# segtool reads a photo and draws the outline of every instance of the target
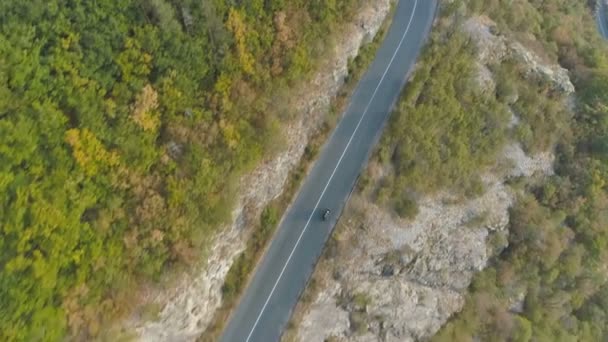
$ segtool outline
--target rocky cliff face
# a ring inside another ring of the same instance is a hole
[[[299,327],[298,341],[325,341],[329,336],[347,341],[415,341],[429,337],[437,331],[453,313],[459,311],[464,303],[464,294],[474,274],[483,269],[495,249],[504,247],[507,240],[508,210],[515,198],[512,190],[503,181],[510,177],[552,174],[552,154],[544,153],[532,157],[526,156],[518,144],[505,147],[503,159],[513,166],[505,174],[487,173],[484,178],[486,193],[479,198],[462,202],[446,193],[424,198],[419,203],[420,211],[414,220],[409,222],[400,220],[363,198],[355,197],[351,200],[345,222],[338,233],[338,251],[333,259],[323,262],[316,276],[321,290],[305,315]]]
[[[515,177],[542,177],[552,174],[553,155],[549,151],[528,157],[517,142],[505,147],[494,168],[481,172],[486,191],[481,197],[471,200],[461,200],[446,192],[423,198],[419,201],[420,210],[415,219],[408,221],[401,220],[357,194],[352,198],[334,235],[335,241],[326,249],[326,256],[319,264],[313,280],[315,290],[310,303],[298,308],[296,326],[297,332],[287,336],[303,342],[328,341],[415,341],[429,338],[456,312],[462,308],[465,294],[474,274],[483,269],[491,256],[507,244],[509,216],[508,210],[516,198],[516,193],[505,182]],[[496,85],[488,65],[509,57],[519,62],[531,77],[541,77],[550,81],[555,90],[568,94],[575,91],[566,71],[559,66],[543,64],[540,58],[521,44],[494,33],[491,21],[486,18],[472,18],[464,23],[462,28],[477,42],[477,85],[487,91]],[[514,116],[510,126],[518,125],[518,119]]]
[[[286,129],[285,135],[286,139],[285,147],[272,159],[263,164],[241,180],[239,187],[241,191],[236,208],[233,213],[233,222],[219,234],[204,263],[178,281],[179,286],[165,291],[152,290],[148,295],[148,302],[155,303],[162,308],[158,320],[151,322],[136,316],[127,323],[128,329],[135,330],[142,341],[191,341],[200,335],[209,323],[215,311],[221,304],[221,287],[234,258],[244,249],[246,232],[250,222],[259,216],[262,209],[267,203],[281,194],[289,173],[299,162],[310,137],[323,121],[323,117],[327,114],[331,100],[336,96],[348,73],[347,66],[348,60],[356,55],[362,44],[369,42],[377,33],[390,10],[391,0],[377,0],[363,6],[354,23],[345,29],[336,43],[333,53],[319,70],[312,83],[304,84],[301,88],[290,91],[289,97],[297,106],[295,119]]]
[[[504,60],[508,57],[512,57],[526,68],[528,76],[533,77],[541,77],[553,84],[555,90],[567,93],[573,93],[575,89],[570,80],[567,70],[558,65],[549,65],[542,62],[541,58],[518,42],[513,40],[509,40],[504,36],[493,33],[495,26],[489,18],[485,17],[476,17],[466,21],[463,28],[476,43],[478,51],[478,67],[482,69],[486,68],[486,65]]]

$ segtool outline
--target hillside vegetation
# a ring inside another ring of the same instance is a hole
[[[374,157],[376,161],[390,171],[381,179],[380,184],[369,184],[370,177],[364,177],[361,185],[372,194],[374,202],[393,208],[399,216],[413,218],[417,212],[416,199],[441,190],[448,190],[466,197],[475,197],[484,191],[480,175],[484,168],[493,165],[506,143],[514,140],[520,143],[526,152],[534,153],[550,149],[558,141],[569,135],[568,122],[569,114],[563,104],[565,100],[563,93],[554,90],[551,82],[536,75],[526,76],[526,71],[512,54],[490,64],[488,72],[496,85],[490,87],[480,84],[476,62],[477,55],[475,42],[461,28],[466,16],[461,13],[464,1],[456,1],[443,7],[442,18],[419,62],[415,73],[405,89]],[[518,123],[515,127],[511,126],[514,114]],[[450,19],[451,13],[459,13]],[[477,6],[475,2],[468,6]]]
[[[350,20],[361,0],[253,0],[249,1],[137,0],[118,1],[38,0],[0,2],[0,275],[0,341],[55,341],[70,335],[84,340],[96,335],[105,321],[125,314],[139,283],[157,279],[165,269],[196,262],[221,223],[229,217],[237,178],[269,154],[281,139],[279,127],[291,115],[284,91],[310,74],[340,23]]]
[[[608,50],[596,31],[591,8],[583,1],[558,0],[540,1],[456,1],[451,9],[456,17],[483,13],[498,23],[498,28],[505,34],[516,37],[543,54],[546,59],[567,68],[577,89],[574,116],[551,115],[559,129],[557,139],[546,139],[548,131],[540,137],[556,148],[556,175],[540,184],[513,180],[513,187],[519,190],[520,198],[511,212],[511,223],[508,247],[482,272],[473,280],[464,310],[457,315],[434,337],[432,341],[608,341],[608,275],[606,269],[608,261],[608,100]],[[540,88],[540,92],[517,90],[521,98],[537,97],[529,103],[523,102],[517,105],[518,113],[538,113],[538,102],[551,100],[551,93]],[[530,134],[547,123],[546,118],[537,117],[530,123]],[[525,131],[520,131],[518,137],[527,148],[534,145],[527,144]],[[518,72],[510,72],[506,81],[517,82]],[[553,106],[543,107],[542,113],[548,113]]]
[[[504,341],[608,341],[608,48],[597,32],[590,2],[567,0],[456,0],[442,2],[442,9],[427,44],[394,112],[368,167],[358,183],[361,193],[356,195],[330,239],[320,263],[300,303],[285,339],[368,340],[427,340],[439,342]],[[445,323],[446,317],[462,307],[461,297],[466,295],[464,308]],[[508,223],[502,216],[510,205]],[[522,158],[512,152],[523,148]],[[432,337],[441,324],[445,326]]]
[[[510,115],[505,104],[490,94],[481,92],[473,85],[474,61],[473,45],[462,32],[455,31],[445,36],[434,33],[415,74],[404,91],[381,142],[376,157],[379,163],[389,165],[393,172],[383,178],[374,194],[376,203],[391,205],[401,217],[413,217],[417,212],[415,200],[421,195],[447,187],[471,195],[476,194],[483,190],[477,172],[480,166],[487,165],[495,159],[495,154],[504,143],[508,133],[506,125]]]

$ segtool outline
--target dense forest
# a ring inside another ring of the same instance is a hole
[[[238,178],[270,153],[280,140],[280,125],[292,115],[284,92],[310,75],[340,23],[351,19],[362,0],[209,0],[130,0],[124,1],[36,0],[0,2],[0,307],[0,341],[54,341],[69,336],[85,339],[98,334],[104,322],[128,313],[133,295],[141,282],[155,280],[168,269],[197,262],[220,225],[229,218]]]
[[[494,96],[500,101],[504,88],[520,96],[514,107],[518,113],[532,113],[528,122],[511,137],[521,141],[527,151],[553,147],[556,153],[555,174],[544,181],[513,179],[509,182],[520,198],[510,212],[510,233],[507,247],[496,256],[485,270],[476,276],[471,284],[464,309],[449,321],[432,340],[438,341],[608,341],[608,168],[608,48],[597,32],[593,18],[591,2],[566,0],[526,1],[475,0],[471,1],[455,1],[452,6],[445,6],[445,15],[454,18],[483,14],[494,20],[503,34],[516,38],[544,53],[546,59],[567,69],[577,90],[572,115],[566,115],[556,108],[562,107],[565,99],[554,94],[541,82],[530,85],[513,65],[501,65],[498,74],[500,83]],[[445,78],[456,80],[464,68],[444,72]]]

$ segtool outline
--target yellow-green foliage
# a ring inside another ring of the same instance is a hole
[[[0,1],[0,236],[0,341],[59,341],[69,334],[85,340],[97,334],[103,321],[123,315],[139,282],[156,279],[166,268],[195,261],[230,212],[237,178],[261,159],[277,139],[280,120],[288,115],[275,103],[277,91],[305,78],[319,57],[336,25],[350,20],[359,0],[310,1],[260,0],[242,1],[208,0],[34,1]]]

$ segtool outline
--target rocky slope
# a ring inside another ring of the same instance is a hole
[[[542,177],[552,174],[553,155],[549,151],[528,157],[518,143],[511,143],[504,148],[503,152],[492,169],[482,171],[486,192],[481,196],[472,200],[457,198],[448,193],[439,193],[419,200],[420,211],[414,220],[408,221],[401,220],[357,194],[352,198],[341,222],[334,233],[334,243],[330,244],[314,275],[313,297],[308,304],[302,304],[296,313],[295,328],[286,338],[309,342],[322,341],[416,341],[431,337],[452,315],[463,307],[465,294],[474,274],[484,268],[490,257],[507,244],[509,216],[508,210],[515,200],[516,192],[505,183],[515,177]],[[510,57],[518,61],[525,69],[530,77],[540,77],[550,81],[556,91],[570,94],[575,90],[566,71],[558,66],[543,64],[542,59],[519,43],[494,33],[493,24],[488,18],[472,18],[464,23],[462,28],[477,44],[477,85],[487,91],[496,85],[488,64]],[[373,177],[380,178],[385,170],[370,172]],[[511,126],[518,125],[518,119],[514,115]]]
[[[335,43],[334,51],[317,73],[312,82],[290,92],[289,98],[296,104],[296,115],[294,121],[286,128],[284,148],[272,159],[266,162],[241,180],[239,187],[241,191],[233,216],[233,222],[216,237],[216,242],[208,253],[206,262],[176,282],[179,286],[164,291],[150,290],[145,301],[161,307],[158,319],[154,321],[147,321],[141,317],[134,317],[126,324],[128,330],[135,330],[142,341],[191,341],[200,335],[209,323],[215,311],[221,304],[221,287],[234,258],[244,249],[247,230],[260,214],[261,210],[267,203],[281,194],[289,173],[298,163],[303,154],[309,138],[323,121],[323,117],[327,114],[331,100],[336,96],[348,73],[347,66],[348,60],[356,55],[360,47],[373,39],[390,10],[392,0],[379,0],[364,5],[353,24],[346,28]]]
[[[506,240],[509,208],[514,201],[514,193],[504,183],[504,178],[488,173],[485,178],[486,193],[480,197],[463,203],[446,193],[424,198],[419,202],[420,212],[412,222],[402,221],[361,197],[353,197],[349,209],[352,213],[340,232],[339,243],[350,248],[341,248],[338,256],[318,275],[323,288],[302,321],[299,331],[299,341],[322,341],[331,336],[344,338],[350,341],[414,341],[433,335],[454,312],[458,312],[464,303],[464,294],[474,274],[484,268],[494,249],[503,247]],[[518,145],[509,145],[504,152],[505,159],[514,165],[505,177],[530,176],[535,174],[546,175],[551,173],[552,156],[548,153],[527,157]]]

